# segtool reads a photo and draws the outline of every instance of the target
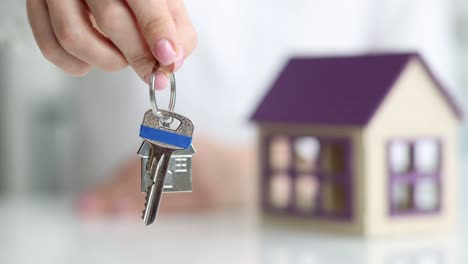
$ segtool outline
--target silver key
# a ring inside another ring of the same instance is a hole
[[[156,217],[171,157],[174,151],[186,149],[190,147],[194,127],[192,122],[187,118],[181,115],[168,111],[160,110],[160,114],[163,118],[154,114],[152,110],[148,110],[145,114],[140,131],[140,137],[150,144],[150,148],[149,155],[145,169],[149,175],[149,182],[146,191],[147,193],[145,207],[142,218],[146,225],[152,224]]]

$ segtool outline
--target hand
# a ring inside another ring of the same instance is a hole
[[[196,46],[197,36],[186,11],[183,0],[27,0],[27,8],[30,24],[36,41],[44,56],[50,61],[70,74],[81,76],[86,74],[94,67],[107,71],[116,71],[125,67],[129,64],[142,79],[147,82],[156,60],[160,63],[162,71],[156,75],[156,88],[161,89],[167,86],[168,81],[167,74],[180,68],[184,60]]]
[[[256,155],[254,149],[250,146],[229,146],[213,143],[211,139],[197,137],[195,144],[197,153],[193,158],[193,191],[189,193],[167,193],[162,196],[160,208],[161,212],[215,209],[230,207],[255,206],[254,197],[257,178],[255,174]],[[109,181],[82,196],[79,205],[80,212],[85,215],[123,215],[140,216],[143,209],[145,194],[140,192],[140,159],[135,157],[118,168],[113,174]]]

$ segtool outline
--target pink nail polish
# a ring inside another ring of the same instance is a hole
[[[175,63],[174,67],[174,71],[178,71],[183,64],[183,63],[185,59],[185,55],[184,50],[182,47],[179,58]]]
[[[177,59],[177,54],[174,48],[171,43],[167,40],[166,39],[162,39],[157,42],[154,47],[154,52],[156,57],[161,65],[166,66],[171,64],[175,62],[178,58]]]
[[[157,90],[161,90],[167,87],[168,83],[168,79],[164,73],[158,71],[156,75],[155,82],[155,89]]]

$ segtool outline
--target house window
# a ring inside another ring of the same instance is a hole
[[[296,195],[295,200],[296,208],[301,211],[308,212],[316,209],[317,204],[317,200],[319,188],[319,181],[317,177],[311,174],[302,174],[297,177],[295,184],[295,193]]]
[[[278,210],[286,210],[300,214],[319,217],[326,217],[345,218],[351,216],[350,164],[349,153],[350,149],[349,140],[341,138],[327,138],[304,136],[273,136],[267,142],[268,159],[266,160],[267,186],[266,200],[269,207]]]
[[[322,189],[322,209],[328,214],[339,214],[343,212],[345,208],[345,204],[346,200],[345,196],[345,192],[343,184],[332,182],[324,182]]]
[[[269,155],[269,162],[272,173],[269,185],[269,195],[268,199],[270,204],[275,208],[282,209],[286,208],[290,204],[292,187],[291,186],[291,178],[288,169],[291,163],[290,146],[290,142],[288,138],[284,136],[278,136],[271,139]]]
[[[344,145],[336,143],[332,143],[326,145],[323,150],[322,157],[323,157],[322,164],[324,172],[329,176],[338,175],[342,174],[345,169],[345,162]]]
[[[276,208],[285,208],[289,205],[290,201],[291,193],[291,179],[289,175],[281,173],[277,173],[272,176],[270,183],[270,200],[271,204]]]
[[[322,185],[321,192],[321,209],[323,214],[328,215],[340,215],[346,213],[347,209],[347,203],[351,200],[347,198],[346,193],[349,193],[349,189],[345,189],[349,187],[349,168],[346,168],[346,162],[347,162],[345,154],[346,144],[339,141],[327,141],[323,140],[323,146],[320,155],[320,159],[319,174],[321,178]]]
[[[390,215],[396,215],[410,213],[425,213],[436,212],[440,209],[441,199],[440,191],[441,177],[440,173],[441,165],[441,145],[439,141],[435,139],[422,139],[418,140],[394,140],[389,143],[388,152],[389,161],[390,199]]]
[[[284,136],[277,136],[272,139],[270,145],[270,163],[272,168],[276,170],[285,170],[289,167],[290,163],[291,156],[290,153],[290,143],[288,138]]]
[[[311,172],[316,171],[317,164],[320,150],[320,144],[317,138],[311,137],[302,137],[294,140],[295,162],[295,169],[300,172]]]

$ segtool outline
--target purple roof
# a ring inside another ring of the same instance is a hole
[[[461,118],[461,111],[431,72],[422,58],[416,53],[392,53],[355,56],[338,57],[292,58],[283,70],[253,115],[252,120],[263,123],[269,122],[292,123],[306,123],[332,125],[357,125],[362,126],[368,123],[395,82],[411,58],[418,58],[423,64],[457,117]]]

